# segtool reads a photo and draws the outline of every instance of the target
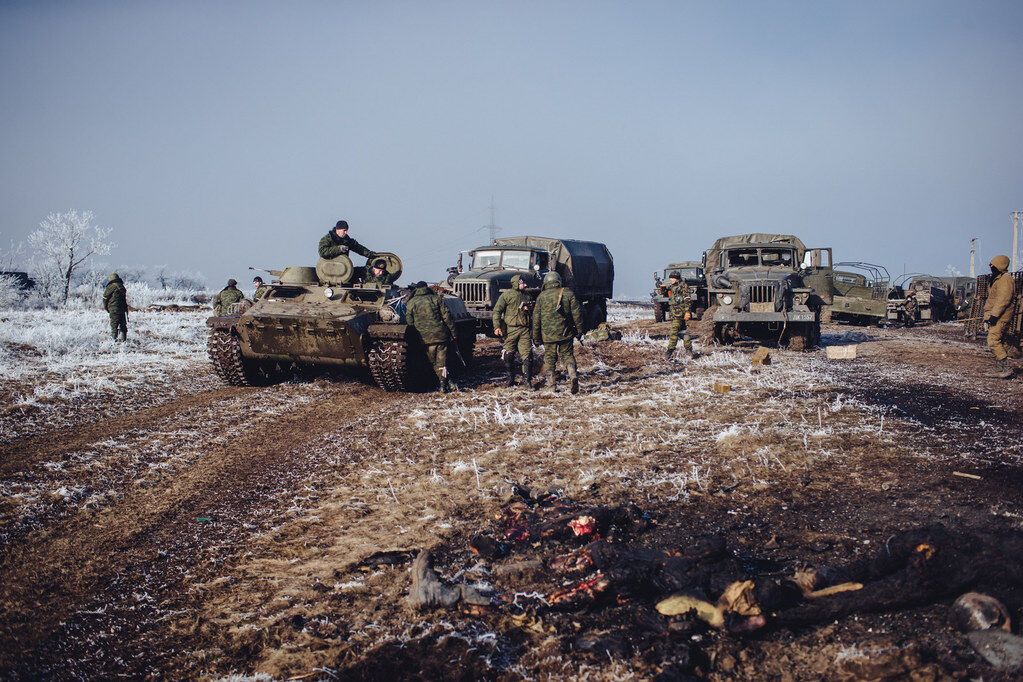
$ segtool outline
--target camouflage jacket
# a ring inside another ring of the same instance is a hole
[[[213,298],[213,307],[216,314],[220,315],[227,314],[231,305],[244,300],[244,296],[242,292],[235,287],[226,287]]]
[[[690,311],[692,303],[691,294],[689,286],[685,281],[681,281],[670,288],[668,292],[669,304],[670,311],[672,316],[677,319],[682,319],[686,312]]]
[[[506,331],[508,327],[530,327],[532,322],[533,297],[529,294],[519,290],[518,286],[521,279],[517,274],[511,281],[511,288],[502,292],[496,304],[492,314],[492,320],[494,328]]]
[[[443,343],[455,337],[457,333],[452,317],[441,296],[432,291],[429,287],[416,289],[406,306],[406,321],[418,331],[425,345]]]
[[[1016,296],[1014,278],[1006,272],[1002,272],[989,283],[987,299],[985,303],[983,314],[985,320],[992,317],[1000,318],[1005,314],[1011,314],[1012,305]]]
[[[106,287],[102,297],[104,308],[109,314],[122,314],[127,312],[128,308],[126,297],[126,289],[122,280],[119,278],[110,282]]]
[[[385,271],[382,275],[378,277],[369,272],[364,279],[364,284],[375,284],[384,286],[388,286],[394,282],[396,278],[392,274]]]
[[[318,249],[319,256],[326,259],[334,258],[352,251],[367,258],[371,258],[376,254],[366,248],[353,238],[347,235],[342,238],[337,236],[334,230],[330,230],[319,242]]]
[[[552,283],[545,283],[541,292],[537,298],[532,319],[532,332],[534,340],[543,343],[554,343],[567,340],[583,333],[583,326],[581,309],[575,294],[568,288],[556,286]]]
[[[262,285],[257,288],[254,293],[253,300],[257,300],[267,291],[268,287],[267,285]]]

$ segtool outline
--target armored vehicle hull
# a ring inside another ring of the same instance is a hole
[[[714,337],[716,341],[727,344],[744,338],[801,350],[811,348],[819,342],[822,307],[831,302],[831,249],[808,249],[796,236],[764,233],[752,233],[718,239],[704,255],[704,264],[713,311]]]
[[[666,281],[672,272],[679,272],[690,287],[691,296],[696,317],[700,318],[705,310],[709,307],[707,286],[702,263],[698,261],[683,261],[668,264],[662,273],[654,272],[655,289],[651,294],[651,301],[653,305],[655,321],[662,322],[668,317],[669,305]]]
[[[238,306],[233,314],[209,318],[208,354],[217,374],[230,385],[262,385],[283,380],[292,373],[318,369],[347,368],[369,375],[376,384],[388,392],[424,389],[434,385],[437,379],[427,364],[425,350],[415,330],[404,322],[404,292],[396,287],[359,283],[354,276],[360,269],[322,261],[317,268],[293,267],[274,273],[281,276],[255,304]],[[450,354],[455,372],[471,360],[475,337],[475,324],[461,300],[447,295],[444,300],[456,323],[460,343]],[[347,281],[326,282],[339,277]],[[400,274],[400,259],[395,267]]]
[[[594,328],[606,320],[606,301],[613,296],[614,263],[611,254],[604,244],[574,240],[562,240],[544,237],[522,236],[495,239],[490,245],[482,246],[468,252],[472,261],[467,271],[457,266],[448,281],[450,287],[464,302],[469,312],[476,320],[482,333],[493,335],[492,312],[502,291],[509,288],[511,278],[516,275],[527,277],[534,294],[538,294],[540,283],[546,273],[553,270],[560,274],[565,285],[575,293],[583,309],[584,332]]]

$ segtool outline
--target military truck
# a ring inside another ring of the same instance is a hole
[[[952,297],[953,306],[955,310],[955,317],[958,319],[964,319],[969,317],[973,299],[977,291],[977,279],[972,277],[962,276],[944,276],[937,279],[945,284]]]
[[[668,264],[663,273],[654,271],[654,290],[651,294],[651,300],[653,304],[655,321],[662,322],[667,318],[669,309],[667,280],[672,272],[679,272],[685,282],[689,285],[691,298],[694,302],[693,308],[698,319],[708,307],[707,292],[707,286],[701,261],[681,261]]]
[[[956,313],[951,288],[938,277],[923,273],[907,273],[897,279],[888,299],[887,306],[887,319],[891,322],[896,322],[911,326],[917,322],[939,322],[954,319]],[[906,303],[911,292],[917,304],[909,312]]]
[[[229,314],[209,318],[208,354],[217,374],[230,385],[263,385],[284,380],[294,372],[344,368],[369,375],[376,384],[388,391],[418,390],[436,386],[436,377],[427,360],[426,351],[416,331],[404,322],[406,292],[393,285],[364,284],[366,266],[354,266],[346,255],[331,259],[320,259],[316,267],[294,266],[268,271],[277,278],[254,303],[235,304]],[[455,372],[471,361],[475,338],[475,323],[461,300],[448,294],[443,301],[455,320],[459,343],[452,345],[448,363]],[[387,260],[387,270],[397,279],[403,269],[401,259],[393,253],[378,253],[373,257]]]
[[[704,268],[713,312],[714,340],[726,344],[745,338],[801,350],[812,348],[819,342],[822,306],[831,304],[833,283],[830,248],[807,249],[801,240],[792,235],[764,233],[750,233],[718,239],[704,255]]]
[[[454,293],[462,299],[471,316],[475,318],[482,333],[493,336],[492,311],[502,291],[509,288],[512,275],[527,275],[531,290],[538,293],[545,273],[554,270],[561,276],[563,283],[575,293],[582,308],[584,328],[580,333],[594,329],[607,319],[607,300],[613,296],[614,267],[613,256],[604,244],[595,242],[534,236],[495,238],[491,244],[475,248],[467,253],[470,260],[468,270],[463,267],[463,254],[459,255],[458,265],[449,270],[448,282]]]
[[[863,325],[878,324],[887,319],[888,295],[891,290],[891,278],[886,268],[882,266],[864,262],[842,262],[834,265],[832,302],[823,312],[824,320]]]

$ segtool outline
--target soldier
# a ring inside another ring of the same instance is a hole
[[[537,298],[532,319],[532,328],[533,338],[544,344],[544,363],[547,385],[556,391],[556,363],[559,358],[565,366],[571,383],[571,393],[576,394],[579,389],[576,360],[574,354],[573,337],[581,337],[583,327],[581,311],[577,298],[571,290],[563,287],[560,275],[554,271],[549,271],[544,278],[542,290]]]
[[[216,315],[224,315],[228,313],[231,305],[238,303],[245,299],[241,291],[237,287],[237,281],[233,278],[228,280],[227,286],[216,295],[213,300],[213,308]]]
[[[253,280],[253,286],[255,290],[253,297],[253,301],[258,300],[267,289],[268,288],[264,283],[263,279],[259,276],[256,276]]]
[[[514,275],[511,279],[511,288],[502,292],[493,310],[492,319],[495,335],[504,338],[502,356],[508,373],[507,386],[514,387],[516,369],[515,356],[517,351],[521,364],[521,370],[524,377],[524,385],[528,387],[532,385],[532,372],[531,355],[532,343],[531,332],[533,297],[527,293],[528,283],[521,275]]]
[[[319,256],[326,259],[334,258],[352,251],[370,259],[374,257],[375,253],[366,248],[348,234],[349,227],[347,222],[339,219],[333,229],[326,234],[319,242],[318,248]]]
[[[441,296],[432,290],[423,280],[415,284],[413,293],[406,306],[406,322],[417,330],[426,346],[427,354],[439,381],[439,390],[447,394],[451,386],[447,370],[447,348],[449,341],[453,340],[457,343],[457,332],[450,313]]]
[[[1009,366],[1007,348],[1005,344],[1005,338],[1010,329],[1012,319],[1015,308],[1016,292],[1014,279],[1008,274],[1009,260],[1006,255],[997,255],[990,262],[992,279],[989,285],[987,297],[983,312],[987,334],[987,345],[992,349],[997,371],[990,376],[994,378],[1007,379],[1013,377],[1014,370]]]
[[[692,301],[689,287],[678,271],[672,271],[668,278],[668,288],[669,308],[671,323],[668,346],[666,352],[666,357],[671,360],[677,347],[679,332],[683,333],[683,347],[690,357],[694,357],[692,339],[687,329],[687,321],[691,319],[691,313]]]
[[[918,307],[918,303],[915,290],[910,290],[903,305],[904,323],[906,327],[912,327],[915,325],[916,317],[916,312]]]
[[[126,341],[127,327],[127,317],[128,307],[126,299],[126,289],[119,275],[115,272],[109,276],[107,285],[103,294],[103,301],[104,309],[109,313],[111,331],[114,341]]]
[[[384,286],[389,286],[395,279],[392,273],[387,272],[386,268],[387,264],[386,260],[382,258],[378,258],[372,262],[369,273],[364,280],[364,284],[376,284]]]

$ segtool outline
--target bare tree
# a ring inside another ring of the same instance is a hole
[[[160,284],[161,289],[166,290],[169,285],[168,264],[162,264],[153,266],[156,281]]]
[[[62,305],[67,303],[72,279],[79,268],[95,255],[109,254],[114,244],[107,239],[113,229],[96,226],[92,211],[71,210],[65,213],[50,213],[40,224],[39,229],[29,235],[28,241],[35,251],[33,261],[40,285],[45,287],[45,292],[52,296],[54,287],[62,287]]]

